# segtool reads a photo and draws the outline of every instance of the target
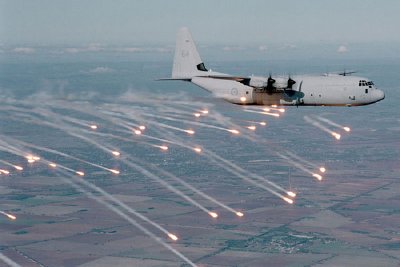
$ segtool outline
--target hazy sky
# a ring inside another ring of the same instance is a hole
[[[110,1],[91,0],[0,0],[0,42],[4,44],[80,44],[97,43],[118,45],[160,43],[173,45],[177,29],[182,26],[188,26],[199,43],[210,44],[309,43],[328,42],[337,43],[372,42],[400,42],[400,0],[394,0],[291,0],[268,1],[264,0],[248,0],[244,1],[228,0],[117,0]]]

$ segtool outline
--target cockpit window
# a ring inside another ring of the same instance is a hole
[[[371,81],[368,81],[368,82],[364,80],[360,80],[359,82],[359,86],[372,86],[375,84]]]
[[[197,69],[200,71],[208,71],[204,64],[205,63],[201,63],[197,65]]]

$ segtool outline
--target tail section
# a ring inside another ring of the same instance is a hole
[[[177,33],[175,54],[174,58],[172,74],[172,79],[181,79],[186,80],[190,79],[195,76],[199,76],[204,75],[204,72],[208,72],[204,65],[200,57],[190,32],[188,28],[181,28]]]

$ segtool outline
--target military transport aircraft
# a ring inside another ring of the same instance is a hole
[[[373,82],[365,78],[361,77],[351,76],[349,72],[345,72],[336,74],[314,75],[305,75],[289,77],[280,77],[240,76],[240,77],[208,70],[200,57],[190,32],[187,28],[182,28],[177,32],[176,46],[172,73],[172,77],[160,80],[179,80],[188,81],[199,86],[212,93],[217,97],[235,104],[260,105],[294,105],[349,106],[368,105],[379,101],[385,98],[384,92],[376,88]]]

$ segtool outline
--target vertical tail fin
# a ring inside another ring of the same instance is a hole
[[[177,79],[190,79],[194,76],[198,75],[202,75],[202,72],[207,71],[200,57],[190,32],[189,29],[184,27],[179,30],[177,34],[174,60],[172,74],[172,78]]]

